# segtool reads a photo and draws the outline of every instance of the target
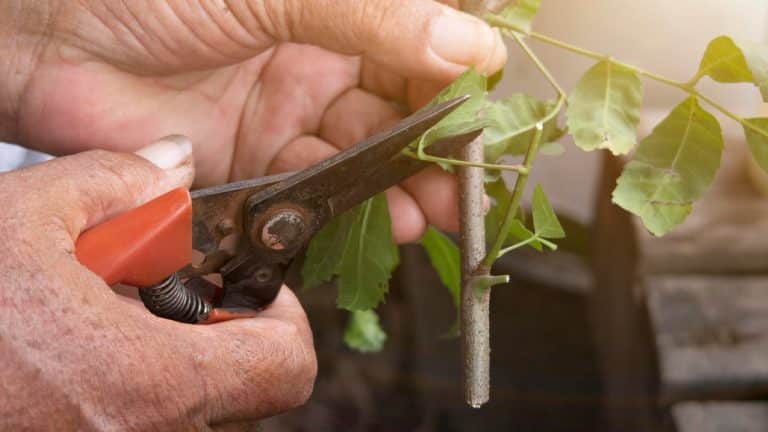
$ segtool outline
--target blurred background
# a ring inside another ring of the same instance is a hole
[[[463,403],[459,340],[444,337],[456,317],[449,297],[419,247],[406,247],[387,302],[380,311],[389,338],[382,353],[360,354],[348,350],[341,341],[347,314],[335,308],[333,286],[323,287],[301,294],[315,332],[321,371],[313,397],[305,407],[263,423],[263,431],[649,431],[768,431],[768,370],[768,313],[768,256],[762,231],[768,234],[768,211],[757,180],[750,178],[741,126],[722,118],[727,151],[716,183],[683,227],[665,239],[652,239],[633,219],[607,202],[621,163],[601,153],[583,153],[567,142],[565,155],[539,158],[532,181],[544,185],[569,234],[558,252],[545,254],[518,253],[505,258],[495,271],[512,274],[512,283],[494,289],[492,301],[492,401],[480,410],[471,410]],[[768,3],[764,0],[579,0],[545,0],[533,26],[540,33],[613,56],[674,79],[685,80],[694,74],[708,41],[723,33],[744,41],[768,41]],[[520,91],[551,99],[549,86],[515,46],[510,46],[510,63],[496,97]],[[761,109],[759,93],[750,85],[716,85],[704,79],[703,92],[741,115],[754,117]],[[568,91],[593,61],[533,41],[529,42]],[[645,80],[644,114],[640,133],[642,137],[686,94]],[[7,146],[0,153],[0,171],[43,160],[46,156]]]

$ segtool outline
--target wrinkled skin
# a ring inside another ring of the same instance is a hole
[[[161,136],[179,132],[190,137],[196,146],[197,184],[207,185],[306,167],[400,119],[408,108],[423,104],[469,65],[477,65],[484,72],[495,72],[507,58],[499,35],[478,21],[464,16],[476,37],[460,28],[451,31],[432,27],[439,17],[455,11],[429,0],[369,1],[352,0],[298,1],[97,1],[85,0],[32,6],[18,6],[19,12],[7,16],[40,28],[39,15],[46,16],[45,27],[32,32],[46,35],[26,42],[34,45],[34,56],[17,60],[17,69],[27,72],[8,102],[17,114],[12,121],[16,141],[53,153],[66,153],[93,148],[134,150]],[[435,168],[412,179],[389,193],[394,235],[399,242],[417,241],[428,222],[447,230],[457,230],[456,180]],[[447,43],[457,49],[451,62],[439,58],[430,44],[431,34],[446,35],[457,34]]]
[[[502,66],[507,56],[499,35],[480,22],[431,0],[235,0],[37,1],[8,0],[0,3],[0,139],[61,155],[97,148],[130,153],[167,134],[182,133],[193,139],[197,185],[207,185],[305,167],[397,121],[410,110],[425,102],[471,64],[490,74]],[[83,230],[177,186],[191,184],[191,164],[165,172],[136,156],[99,151],[72,156],[0,177],[0,231],[6,247],[0,258],[0,271],[5,276],[0,311],[0,429],[115,430],[239,430],[262,418],[302,404],[311,393],[316,367],[311,333],[302,308],[290,291],[283,289],[276,302],[256,318],[208,326],[188,326],[153,317],[142,307],[120,298],[73,257],[73,243]],[[455,179],[436,169],[427,171],[388,192],[395,238],[402,243],[418,239],[428,223],[450,230],[457,228]]]
[[[0,176],[0,234],[8,246],[0,258],[0,271],[4,276],[0,300],[0,430],[200,430],[209,427],[245,426],[250,420],[268,416],[302,404],[311,392],[317,370],[312,337],[304,312],[292,292],[284,288],[274,303],[257,317],[208,326],[186,325],[152,316],[142,306],[115,294],[95,275],[80,265],[73,254],[74,242],[82,230],[174,188],[189,185],[192,178],[191,159],[183,167],[164,172],[138,156],[91,151]]]

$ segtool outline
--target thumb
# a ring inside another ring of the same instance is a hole
[[[272,23],[264,29],[277,39],[317,45],[335,51],[352,55],[364,55],[372,61],[408,77],[442,81],[453,78],[472,64],[484,73],[494,73],[506,63],[506,49],[498,31],[492,29],[482,20],[431,0],[315,0],[309,1],[253,0],[247,3],[264,5],[253,8],[266,16],[258,21]]]
[[[190,187],[194,174],[191,142],[185,137],[176,135],[164,138],[132,154],[110,152],[101,150],[90,151],[60,158],[20,171],[26,178],[25,186],[31,189],[27,195],[33,197],[34,215],[49,216],[58,223],[63,223],[66,230],[74,240],[83,231],[116,215],[136,207],[166,192],[179,187]]]

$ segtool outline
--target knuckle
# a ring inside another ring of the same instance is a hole
[[[305,8],[302,1],[290,0],[282,1],[270,1],[256,2],[253,11],[256,19],[264,31],[271,36],[279,40],[289,40],[293,38],[295,34],[295,29],[299,28],[302,24]]]

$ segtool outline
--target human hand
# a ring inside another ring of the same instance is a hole
[[[6,68],[11,90],[0,94],[0,135],[5,111],[7,137],[25,145],[59,154],[99,148],[133,152],[137,144],[172,133],[188,134],[196,144],[197,184],[207,185],[307,167],[401,119],[404,107],[417,108],[472,64],[487,73],[496,72],[506,61],[506,51],[499,35],[479,20],[432,0],[343,0],[141,1],[91,0],[82,2],[12,1],[0,4],[0,32],[11,32],[10,68]],[[425,171],[388,192],[395,239],[402,243],[419,239],[428,222],[448,231],[458,229],[456,181],[452,176],[436,168]]]
[[[253,319],[243,319],[207,326],[186,325],[156,317],[139,305],[115,294],[100,278],[78,263],[73,252],[75,240],[83,230],[177,187],[190,185],[193,174],[189,144],[167,141],[138,152],[165,170],[136,155],[94,151],[71,156],[0,176],[0,233],[6,246],[0,257],[0,272],[4,278],[0,299],[0,424],[1,430],[201,430],[209,427],[224,430],[301,405],[311,392],[317,370],[311,332],[302,308],[290,290],[284,288],[274,303]]]

